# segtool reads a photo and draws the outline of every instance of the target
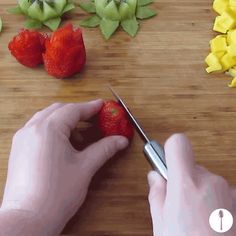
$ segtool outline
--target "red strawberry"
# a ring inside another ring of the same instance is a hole
[[[134,129],[132,124],[126,112],[122,106],[117,102],[113,101],[106,101],[98,115],[98,125],[100,129],[102,134],[105,136],[117,135],[121,135],[126,137],[130,140],[132,140],[134,133]]]
[[[43,56],[44,60],[45,68],[49,74],[58,78],[64,78],[69,77],[79,72],[83,67],[85,63],[86,59],[86,53],[81,30],[79,28],[74,31],[72,24],[68,24],[56,31],[52,34],[51,38],[47,39],[46,44],[46,50]]]
[[[8,47],[11,52],[12,55],[22,64],[28,67],[35,67],[43,63],[43,60],[42,55],[45,50],[45,39],[46,37],[40,33],[36,31],[22,30],[18,35],[13,38],[13,40],[9,43]]]

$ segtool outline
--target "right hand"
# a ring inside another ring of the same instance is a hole
[[[236,198],[235,189],[232,189],[224,178],[211,173],[207,170],[194,162],[194,157],[189,140],[183,135],[174,135],[166,142],[165,149],[168,172],[168,181],[166,182],[157,172],[151,171],[148,176],[148,178],[150,189],[149,198],[151,213],[153,224],[153,230],[154,236],[207,236],[220,235],[210,228],[209,221],[209,216],[215,209],[224,208],[230,211],[236,220],[236,209],[235,211]],[[236,235],[236,228],[233,226],[228,232],[223,234],[224,235],[231,236]]]

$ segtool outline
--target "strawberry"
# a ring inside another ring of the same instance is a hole
[[[13,40],[9,43],[8,47],[11,52],[12,55],[22,64],[28,67],[35,67],[43,63],[43,60],[42,55],[45,50],[45,42],[46,36],[36,31],[22,30],[18,35],[13,38]]]
[[[52,34],[52,36],[46,40],[46,50],[43,56],[45,68],[49,74],[58,78],[64,78],[69,77],[79,72],[83,67],[85,63],[86,59],[86,53],[81,30],[79,28],[74,31],[72,24],[68,24],[60,28]]]
[[[134,129],[132,124],[126,112],[122,106],[117,102],[110,100],[112,101],[106,101],[103,106],[98,115],[98,125],[101,132],[103,136],[120,135],[127,137],[130,140],[132,140],[134,133]]]

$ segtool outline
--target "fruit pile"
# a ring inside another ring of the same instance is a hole
[[[84,27],[91,27],[89,28],[100,26],[101,31],[105,39],[109,39],[118,28],[120,24],[124,31],[126,31],[130,36],[134,37],[137,33],[139,29],[139,23],[137,19],[141,20],[144,19],[150,18],[156,15],[156,12],[148,7],[146,6],[153,2],[153,0],[89,0],[89,2],[83,2],[79,4],[81,8],[88,13],[95,13],[95,15],[89,17],[82,21],[81,21],[80,25]]]
[[[209,55],[206,57],[205,61],[208,66],[205,70],[209,73],[214,72],[225,72],[234,78],[228,87],[236,87],[236,0],[215,0],[213,4],[213,8],[219,15],[216,17],[213,30],[223,34],[217,36],[210,41],[210,47],[211,51]]]
[[[56,31],[50,36],[41,33],[37,31],[22,30],[17,36],[15,36],[8,46],[11,53],[19,62],[25,66],[32,68],[44,63],[44,67],[49,74],[58,78],[66,78],[72,76],[80,71],[83,67],[85,63],[86,59],[86,54],[82,34],[80,29],[73,30],[72,24],[67,24]]]
[[[16,7],[9,9],[9,12],[15,14],[22,14],[26,16],[27,18],[25,25],[26,28],[40,28],[44,25],[48,27],[52,30],[56,30],[59,26],[61,22],[61,17],[62,17],[64,13],[68,12],[75,8],[75,5],[71,2],[67,0],[18,0],[18,4]]]

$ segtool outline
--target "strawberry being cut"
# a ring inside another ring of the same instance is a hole
[[[73,30],[72,24],[68,24],[60,28],[52,34],[52,36],[46,40],[46,50],[43,56],[46,71],[51,75],[60,78],[67,78],[72,76],[77,73],[82,69],[85,64],[86,60],[86,53],[81,30],[79,29]]]
[[[22,64],[28,67],[32,68],[37,66],[43,63],[43,59],[42,54],[44,53],[45,49],[45,42],[46,36],[36,31],[22,30],[18,35],[14,37],[12,41],[9,43],[8,47],[11,52],[12,55]]]
[[[132,124],[126,112],[122,106],[117,102],[111,100],[105,102],[101,110],[98,115],[98,125],[101,132],[103,136],[121,135],[127,137],[131,141],[134,135],[134,129]]]

